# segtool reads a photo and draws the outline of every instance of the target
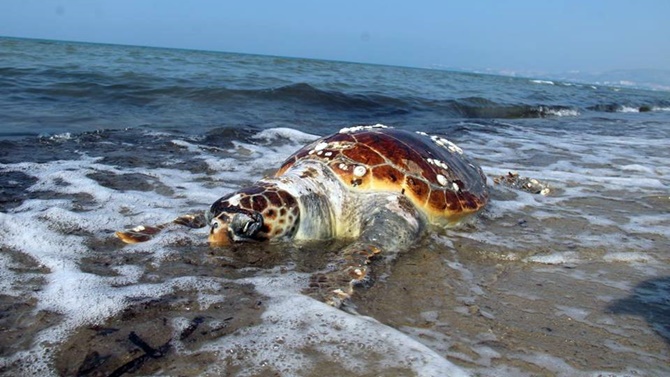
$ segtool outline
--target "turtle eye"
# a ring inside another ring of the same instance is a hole
[[[218,222],[215,218],[214,220],[212,220],[210,225],[212,229],[213,230],[218,228],[219,226],[219,220]]]

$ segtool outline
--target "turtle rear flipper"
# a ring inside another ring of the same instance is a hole
[[[193,214],[189,214],[178,217],[172,221],[172,223],[189,227],[190,228],[197,229],[205,227],[208,223],[204,212]]]
[[[196,214],[189,214],[178,217],[170,222],[153,226],[141,225],[126,231],[118,231],[114,234],[125,243],[131,244],[149,241],[151,239],[157,234],[169,226],[175,224],[189,227],[194,229],[206,227],[207,223],[205,214],[201,212]]]

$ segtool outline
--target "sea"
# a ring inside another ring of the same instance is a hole
[[[584,83],[389,66],[217,52],[6,38],[0,38],[0,376],[653,376],[670,375],[670,93]],[[326,268],[348,241],[336,240],[297,244],[288,241],[214,248],[207,244],[208,229],[169,228],[146,243],[125,245],[113,233],[142,224],[160,224],[184,214],[205,210],[218,198],[273,173],[285,158],[307,143],[347,126],[377,124],[440,135],[459,145],[487,174],[492,200],[482,212],[461,227],[430,230],[415,245],[392,260],[375,259],[373,284],[357,288],[348,311],[335,309],[303,294],[311,275]],[[496,178],[510,173],[536,179],[551,188],[546,196],[496,184]]]

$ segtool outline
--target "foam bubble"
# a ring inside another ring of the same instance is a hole
[[[98,159],[81,155],[81,159],[48,163],[23,163],[1,167],[5,170],[23,171],[37,178],[37,182],[28,189],[33,192],[53,192],[65,196],[59,199],[28,199],[12,213],[0,213],[2,240],[2,246],[30,256],[46,270],[44,286],[39,291],[30,293],[37,301],[37,309],[60,313],[64,320],[40,332],[34,350],[14,354],[7,362],[27,361],[49,375],[51,354],[39,346],[40,342],[56,344],[65,339],[72,330],[80,326],[101,323],[125,308],[131,300],[164,295],[179,289],[189,288],[198,291],[198,303],[204,308],[226,298],[222,295],[213,293],[224,279],[209,279],[195,276],[176,278],[156,283],[140,283],[140,278],[146,273],[145,268],[137,265],[114,265],[109,268],[116,274],[105,276],[80,270],[80,260],[92,252],[86,245],[86,239],[111,237],[111,232],[129,225],[161,223],[194,209],[194,202],[206,206],[220,196],[226,189],[208,190],[203,187],[208,178],[206,174],[163,168],[151,169],[151,178],[173,190],[164,192],[127,190],[123,192],[102,186],[88,175],[93,172],[124,173],[143,173],[143,169],[126,168],[122,170],[100,163]],[[378,359],[378,368],[382,371],[395,367],[413,370],[422,375],[441,375],[442,370],[452,371],[456,375],[466,375],[463,371],[429,349],[395,330],[363,317],[355,317],[300,295],[299,290],[306,285],[305,276],[288,276],[261,277],[247,281],[269,296],[271,304],[261,327],[247,329],[238,334],[238,344],[251,344],[260,338],[258,331],[277,335],[268,339],[266,351],[260,358],[277,364],[281,370],[297,371],[311,363],[309,356],[292,357],[305,347],[311,347],[328,359],[341,362],[345,370],[366,371],[370,353]],[[152,241],[125,247],[127,251],[152,255],[157,269],[169,251],[167,247],[188,238],[205,242],[205,231],[197,230],[167,231]],[[254,158],[244,169],[244,179],[252,179],[268,166],[267,161],[280,161],[296,149],[291,145],[266,147],[236,141],[233,151],[244,151]],[[25,295],[18,287],[23,276],[10,270],[11,261],[6,255],[0,255],[4,263],[0,271],[5,292]],[[202,160],[214,160],[221,149],[203,148],[191,142],[175,140],[175,144]],[[240,174],[227,171],[233,166],[239,171],[239,157],[231,157],[218,164],[209,164],[219,179],[240,179]],[[314,136],[288,130],[266,130],[257,137],[266,141],[278,137],[299,141],[314,140]],[[87,195],[90,199],[83,208],[75,209],[70,195]],[[302,332],[285,332],[293,324],[301,324],[306,330]],[[349,358],[343,347],[350,347],[356,357]],[[275,340],[282,337],[284,341],[277,353]],[[314,336],[319,336],[325,341],[314,344]],[[230,347],[228,339],[219,347]]]
[[[189,171],[167,163],[159,168],[113,166],[83,153],[73,160],[0,165],[1,172],[20,171],[38,180],[25,190],[30,198],[0,216],[0,246],[11,253],[0,253],[0,288],[7,295],[28,297],[36,302],[36,309],[58,313],[61,317],[38,334],[33,348],[0,360],[0,366],[22,361],[20,372],[36,371],[55,374],[50,365],[54,353],[43,345],[59,345],[76,327],[102,322],[126,308],[131,300],[156,297],[183,289],[194,290],[201,309],[227,299],[222,277],[185,276],[177,278],[154,278],[146,270],[159,269],[184,249],[175,245],[205,245],[208,229],[170,229],[148,242],[124,247],[121,252],[148,260],[140,265],[121,261],[110,266],[106,275],[82,270],[83,260],[99,254],[90,244],[106,244],[116,230],[143,224],[164,223],[180,215],[205,209],[221,196],[268,173],[304,143],[314,140],[316,136],[286,129],[273,129],[261,132],[253,138],[220,148],[200,145],[196,139],[171,141],[187,154],[185,158],[205,161],[207,171]],[[450,251],[446,270],[464,286],[451,310],[474,319],[469,306],[491,293],[476,267],[478,255],[459,255],[463,243],[486,257],[495,256],[495,263],[510,272],[521,260],[523,271],[562,277],[579,285],[592,284],[612,290],[597,294],[614,300],[631,291],[639,279],[667,272],[667,255],[658,251],[657,243],[670,237],[670,223],[662,209],[668,205],[667,186],[670,176],[665,138],[645,136],[642,131],[620,136],[586,132],[576,135],[551,129],[530,129],[503,124],[494,132],[472,132],[458,142],[493,176],[513,171],[549,183],[556,194],[546,197],[494,186],[490,206],[470,226],[431,235],[431,247]],[[441,328],[448,327],[441,309],[421,308],[419,318],[437,324],[429,329],[393,328],[366,317],[348,315],[301,295],[300,290],[308,285],[308,275],[291,271],[290,265],[287,271],[242,270],[247,277],[234,282],[252,285],[267,298],[261,324],[244,329],[203,346],[202,351],[213,350],[224,359],[229,354],[249,357],[237,360],[249,376],[261,371],[264,365],[273,365],[286,375],[298,375],[329,362],[347,373],[388,374],[398,369],[419,375],[466,374],[446,359],[445,355],[464,361],[483,374],[519,375],[525,372],[499,359],[496,350],[480,343],[463,352],[449,348],[457,342]],[[618,317],[596,317],[592,309],[571,305],[557,306],[550,316],[567,316],[602,330],[626,336],[630,333]],[[95,174],[112,175],[135,174],[148,178],[147,190],[115,189],[93,178]],[[579,371],[563,368],[562,359],[528,352],[524,361],[561,375]],[[24,254],[39,267],[40,289],[34,290],[24,283],[38,274],[20,272],[15,255]],[[615,276],[580,268],[597,263],[600,268],[633,268],[633,273]],[[507,293],[533,302],[547,299],[539,294]],[[481,318],[499,320],[497,312],[482,310]],[[177,329],[188,325],[175,319]]]
[[[648,262],[654,260],[651,256],[647,254],[639,252],[611,252],[613,253],[608,253],[603,256],[603,259],[608,262]]]
[[[546,80],[540,80],[534,79],[536,80],[530,80],[530,82],[537,84],[555,85],[556,84],[552,81]]]
[[[624,106],[620,106],[617,110],[618,112],[625,113],[639,113],[640,111],[638,107]]]
[[[60,141],[71,140],[72,138],[72,134],[68,132],[64,133],[51,135],[46,134],[42,134],[38,136],[40,138],[47,139],[51,141]]]
[[[561,129],[539,130],[530,137],[527,130],[512,124],[505,124],[494,134],[485,132],[475,133],[459,143],[481,163],[486,174],[491,177],[504,175],[511,171],[524,177],[535,178],[549,185],[553,193],[545,198],[492,184],[492,198],[484,214],[488,226],[474,234],[464,234],[464,236],[487,244],[512,250],[532,250],[545,245],[569,241],[587,247],[609,247],[613,252],[628,251],[644,252],[654,248],[648,237],[626,237],[631,234],[658,234],[664,237],[670,236],[667,220],[650,206],[634,204],[637,198],[666,193],[670,170],[662,139],[637,132],[630,132],[623,136],[608,135],[601,132],[581,132],[578,136]],[[542,256],[527,261],[542,263],[573,262]],[[539,219],[541,224],[554,224],[546,228],[534,221]],[[658,198],[656,207],[666,205]],[[566,230],[555,232],[557,226]]]
[[[587,316],[589,316],[590,312],[581,308],[570,307],[562,305],[556,305],[557,311],[557,316],[565,315],[570,318],[576,320],[581,321],[585,321]]]
[[[257,277],[244,280],[254,284],[260,293],[270,297],[267,310],[262,315],[263,323],[255,327],[241,330],[231,339],[227,339],[220,344],[206,345],[205,350],[227,353],[237,353],[253,349],[254,360],[265,360],[264,365],[243,365],[246,370],[242,375],[252,376],[258,374],[264,366],[270,366],[286,375],[299,375],[304,374],[316,367],[315,360],[322,359],[336,361],[341,372],[386,374],[396,368],[407,369],[421,376],[467,376],[466,372],[432,350],[403,333],[384,325],[369,317],[354,316],[297,293],[306,282],[306,276],[299,274],[287,274],[280,276]]]
[[[538,255],[532,256],[526,259],[527,261],[531,262],[544,264],[555,265],[565,264],[579,262],[580,260],[576,252],[558,252],[554,253],[545,255]]]
[[[580,115],[580,111],[573,109],[547,109],[546,112],[549,115],[561,117],[576,117]]]
[[[299,131],[295,129],[289,128],[280,128],[276,128],[266,129],[254,135],[253,138],[259,140],[272,141],[278,139],[285,139],[297,144],[303,144],[308,143],[315,140],[319,138],[319,136],[314,135]]]

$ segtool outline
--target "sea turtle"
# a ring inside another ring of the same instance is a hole
[[[181,216],[172,222],[198,228],[210,225],[209,242],[214,245],[225,245],[236,242],[283,239],[304,240],[347,239],[351,241],[331,264],[331,270],[313,275],[308,292],[337,308],[352,295],[354,286],[369,280],[371,258],[380,253],[392,255],[411,246],[429,226],[453,226],[482,209],[488,201],[486,178],[479,166],[465,156],[459,147],[445,138],[378,125],[344,128],[335,134],[321,138],[297,151],[286,160],[273,177],[263,179],[252,185],[218,199],[205,214]],[[127,243],[146,241],[168,224],[151,227],[142,226],[126,232],[117,232],[117,236]]]

